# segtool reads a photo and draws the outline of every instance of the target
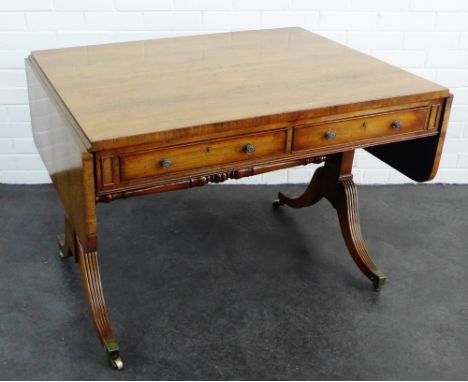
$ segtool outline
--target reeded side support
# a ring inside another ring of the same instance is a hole
[[[26,59],[25,64],[28,83],[28,91],[34,141],[44,163],[52,179],[65,212],[65,233],[57,238],[61,258],[74,255],[79,264],[83,287],[91,315],[101,341],[114,367],[121,369],[123,364],[119,355],[119,348],[112,331],[103,295],[98,263],[96,234],[97,230],[94,161],[94,154],[89,152],[91,144],[76,125],[75,119],[71,117],[44,75],[42,71],[32,59]]]
[[[375,288],[377,289],[383,286],[386,280],[386,276],[378,269],[368,252],[362,235],[359,218],[357,191],[353,181],[351,172],[354,155],[354,150],[328,156],[324,166],[317,169],[310,183],[304,193],[296,198],[280,192],[276,201],[274,201],[274,206],[278,207],[282,205],[287,205],[294,208],[300,208],[310,206],[316,203],[324,197],[333,205],[337,212],[342,233],[347,247],[353,259],[359,268],[372,282]]]
[[[105,349],[109,357],[111,363],[115,368],[119,370],[123,368],[123,363],[120,355],[120,351],[118,343],[114,335],[108,313],[103,293],[99,265],[97,251],[84,252],[82,247],[77,239],[77,244],[78,260],[82,283],[92,320],[96,328],[99,338]]]

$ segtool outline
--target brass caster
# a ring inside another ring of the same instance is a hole
[[[278,208],[284,204],[282,203],[281,203],[279,199],[277,199],[273,201],[273,208],[276,209],[280,209]]]
[[[104,347],[109,357],[110,362],[113,367],[118,370],[121,370],[123,367],[123,362],[120,356],[119,351],[119,346],[117,342],[118,341],[112,340],[114,341],[109,341],[104,343]]]
[[[376,291],[381,289],[385,283],[387,279],[387,277],[383,274],[379,272],[379,274],[377,274],[377,276],[371,278],[371,280],[373,284],[373,286]]]
[[[110,356],[110,361],[113,367],[118,370],[122,370],[123,368],[123,362],[121,358],[118,354],[113,354],[115,355]]]
[[[288,198],[281,192],[278,193],[278,198],[273,201],[273,206],[276,210],[277,209],[281,206],[286,205],[285,200]]]
[[[57,235],[57,242],[59,249],[59,254],[60,258],[64,259],[70,256],[68,250],[65,245],[65,236],[64,234],[61,234]]]

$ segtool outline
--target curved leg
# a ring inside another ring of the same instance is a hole
[[[77,245],[78,259],[83,288],[91,316],[101,341],[109,357],[111,363],[115,368],[119,370],[123,368],[123,363],[120,357],[118,343],[113,333],[103,293],[100,273],[98,260],[97,251],[84,253],[77,237]]]
[[[319,201],[323,197],[323,193],[321,187],[324,177],[326,177],[326,172],[325,167],[319,167],[315,172],[310,183],[304,193],[297,197],[292,196],[281,192],[278,193],[278,199],[274,201],[274,206],[277,207],[285,205],[289,206],[293,208],[300,208],[313,205]]]
[[[280,192],[277,199],[273,204],[277,207],[283,205],[287,205],[294,208],[300,208],[310,206],[316,203],[325,196],[330,202],[337,211],[343,236],[347,247],[353,259],[359,268],[372,282],[376,290],[385,284],[386,277],[377,267],[368,253],[363,239],[359,220],[358,203],[356,188],[351,173],[354,151],[349,151],[343,153],[331,155],[327,158],[323,167],[317,169],[309,185],[303,194],[298,197],[292,197]]]
[[[347,247],[354,261],[359,268],[372,282],[375,288],[378,289],[383,286],[386,280],[386,276],[380,271],[373,261],[368,252],[362,234],[360,224],[358,206],[358,201],[356,188],[351,176],[340,180],[337,198],[335,207],[338,215],[342,233]]]

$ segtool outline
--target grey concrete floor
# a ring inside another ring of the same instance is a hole
[[[125,368],[121,373],[111,369],[97,339],[84,302],[77,266],[72,259],[60,260],[55,243],[55,235],[63,230],[63,217],[58,198],[52,186],[0,186],[0,379],[298,379],[468,379],[468,186],[419,185],[415,186],[359,187],[361,219],[369,250],[390,280],[380,292],[374,292],[369,282],[356,268],[344,245],[334,211],[325,200],[310,209],[273,211],[270,203],[279,188],[291,192],[300,192],[304,186],[215,186],[131,199],[98,206],[99,243],[104,289],[115,331],[120,342]]]

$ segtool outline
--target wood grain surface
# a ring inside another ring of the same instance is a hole
[[[169,141],[178,137],[257,125],[353,111],[363,108],[381,107],[446,97],[449,91],[443,87],[300,28],[286,28],[151,40],[32,52],[32,56],[90,143],[92,151],[152,142],[159,136]]]

